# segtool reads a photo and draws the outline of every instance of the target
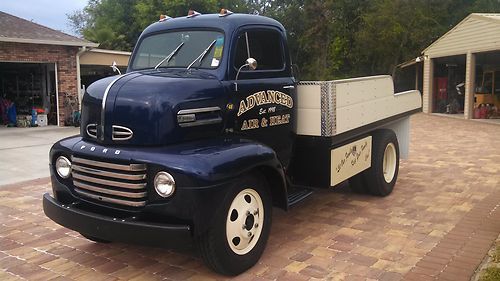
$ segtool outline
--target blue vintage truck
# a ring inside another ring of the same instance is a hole
[[[194,13],[187,17],[166,18],[147,27],[141,35],[131,57],[126,73],[97,81],[88,88],[83,98],[80,135],[64,139],[54,144],[50,152],[50,168],[53,193],[43,196],[43,207],[46,215],[59,224],[80,233],[88,239],[99,242],[119,241],[160,245],[197,245],[200,253],[207,265],[217,272],[228,275],[237,275],[254,265],[263,253],[270,230],[273,206],[286,210],[292,205],[307,197],[314,188],[334,187],[348,179],[354,190],[384,196],[391,192],[397,179],[400,157],[407,156],[409,140],[409,115],[420,110],[421,104],[419,91],[412,91],[395,94],[391,76],[378,76],[329,81],[314,81],[298,82],[293,73],[284,27],[277,21],[263,16],[236,14],[223,10],[220,14],[202,15]]]

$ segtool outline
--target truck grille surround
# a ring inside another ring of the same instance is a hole
[[[142,207],[146,205],[147,195],[147,170],[145,164],[119,164],[94,160],[72,156],[72,174],[74,191],[81,196],[95,201],[125,206],[132,207]]]
[[[88,136],[92,138],[97,139],[97,125],[95,124],[88,124],[86,127],[86,132]]]
[[[123,126],[113,125],[112,128],[112,140],[115,141],[125,141],[131,139],[133,136],[133,132],[132,130],[128,128]],[[97,124],[88,124],[86,127],[86,132],[88,136],[94,139],[97,139]]]

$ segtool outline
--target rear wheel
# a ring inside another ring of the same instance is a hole
[[[260,175],[251,174],[241,178],[234,184],[217,211],[213,224],[204,235],[200,235],[197,239],[202,257],[208,266],[212,268],[216,272],[227,275],[236,275],[245,271],[254,265],[258,261],[264,250],[269,234],[271,222],[272,206],[266,183]]]
[[[385,130],[378,130],[372,135],[373,139],[372,157],[371,168],[363,172],[363,178],[366,187],[371,194],[379,196],[387,196],[392,192],[397,179],[399,167],[399,148],[397,138],[393,131],[384,129]]]

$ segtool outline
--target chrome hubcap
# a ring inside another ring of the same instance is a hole
[[[383,170],[384,178],[387,183],[390,183],[393,179],[396,171],[397,161],[397,157],[395,145],[393,143],[389,143],[386,147],[384,152],[383,161]]]
[[[233,252],[239,255],[244,255],[251,251],[257,243],[262,232],[262,227],[264,220],[264,211],[262,199],[256,191],[250,188],[247,188],[236,195],[232,202],[227,215],[226,226],[226,235],[228,244]]]

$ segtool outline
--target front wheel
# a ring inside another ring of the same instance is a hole
[[[208,266],[212,268],[216,272],[227,275],[236,275],[245,271],[254,265],[258,261],[264,250],[269,234],[271,222],[272,206],[266,183],[260,175],[251,174],[241,178],[234,184],[218,209],[213,223],[205,234],[198,237],[197,240],[202,257]]]

